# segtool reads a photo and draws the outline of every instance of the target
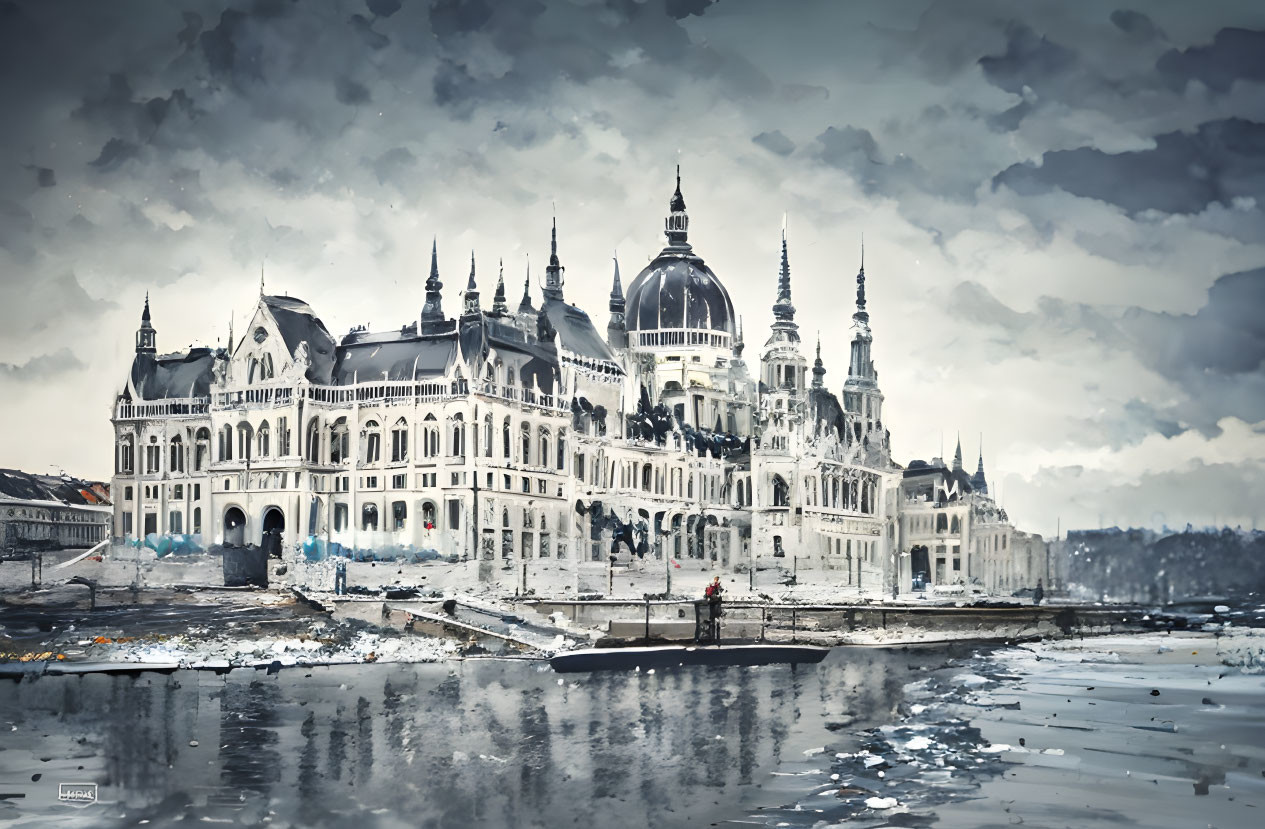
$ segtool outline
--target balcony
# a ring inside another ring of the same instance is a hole
[[[156,401],[126,402],[121,401],[116,404],[115,420],[141,420],[155,418],[189,418],[206,416],[209,412],[209,397],[192,397],[190,398],[173,398]]]

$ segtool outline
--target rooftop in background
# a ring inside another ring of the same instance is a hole
[[[83,480],[67,475],[39,475],[11,469],[0,469],[0,500],[58,502],[73,506],[107,506],[111,505],[109,482]]]

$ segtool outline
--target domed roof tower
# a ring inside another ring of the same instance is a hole
[[[729,350],[733,347],[735,312],[729,294],[719,279],[687,242],[689,220],[680,187],[680,176],[678,167],[677,186],[670,203],[670,212],[664,223],[668,244],[632,282],[627,290],[625,319],[630,348],[641,350],[657,350],[661,347],[709,347]]]

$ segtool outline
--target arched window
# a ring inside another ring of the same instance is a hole
[[[947,515],[942,512],[937,514],[936,519],[936,532],[947,532],[948,526]]]
[[[566,458],[567,458],[566,429],[559,429],[557,440],[557,469],[561,471],[565,470]]]
[[[511,457],[511,422],[509,417],[505,417],[503,424],[502,434],[503,440],[503,459],[509,461]]]
[[[465,426],[463,417],[459,412],[451,418],[451,435],[450,454],[454,457],[460,457],[465,455]]]
[[[513,366],[506,366],[506,383],[507,389],[515,385],[516,381],[516,374]]]
[[[184,448],[182,439],[178,434],[171,439],[169,448],[170,462],[170,472],[183,472],[185,464],[184,455]]]
[[[262,359],[261,364],[261,369],[260,380],[268,380],[274,378],[274,373],[273,362],[271,354],[265,354]]]
[[[319,451],[320,439],[318,419],[314,417],[310,419],[307,430],[307,449],[306,456],[308,461],[313,464],[318,464],[320,455]]]
[[[789,491],[786,481],[779,475],[774,475],[772,480],[773,496],[773,500],[772,505],[776,507],[784,507],[789,506]]]
[[[248,384],[254,384],[259,373],[260,365],[259,361],[255,358],[252,357],[249,363],[247,380]]]
[[[951,523],[949,532],[956,535],[960,533],[960,523],[958,515],[954,515],[951,520]]]
[[[362,509],[362,530],[378,530],[378,511],[376,505],[372,504],[365,504]]]
[[[233,458],[233,443],[234,439],[233,426],[226,424],[219,433],[218,448],[218,457],[220,461],[231,461]]]
[[[510,528],[510,517],[508,508],[504,508],[502,512],[502,524],[503,528]]]
[[[376,420],[369,420],[364,425],[362,432],[364,442],[363,463],[377,463],[381,456],[381,437],[380,426]]]
[[[135,456],[135,445],[133,436],[129,435],[125,435],[119,440],[118,449],[117,468],[120,473],[132,473],[134,470]]]
[[[483,453],[485,457],[492,458],[493,450],[493,416],[489,413],[485,415],[483,423]],[[489,374],[493,368],[489,365]]]
[[[340,464],[349,460],[349,428],[345,417],[339,417],[330,428],[330,464]]]
[[[524,465],[529,465],[531,461],[531,441],[530,426],[528,422],[524,421],[521,425],[520,431],[521,435],[521,451],[520,462]]]
[[[427,501],[422,505],[422,520],[424,529],[431,530],[435,528],[435,507],[434,503]]]
[[[249,423],[243,421],[238,424],[238,457],[242,460],[248,460],[252,457],[253,451],[253,430]]]
[[[433,413],[429,413],[424,417],[421,432],[422,453],[424,457],[437,457],[439,454],[438,437],[438,427],[437,420]]]
[[[694,477],[691,471],[690,473],[686,473],[687,477],[686,490],[686,497],[690,499],[694,498]]]
[[[539,453],[538,458],[540,466],[548,466],[551,458],[549,432],[547,427],[541,426],[539,432]]]
[[[263,421],[260,425],[257,431],[257,436],[258,456],[262,458],[269,456],[270,450],[270,429],[267,421]]]
[[[644,491],[650,491],[652,487],[652,467],[648,462],[642,466],[641,475],[641,489]]]
[[[194,465],[194,471],[200,471],[205,469],[209,460],[210,430],[205,427],[201,427],[195,434]]]
[[[392,451],[391,458],[393,462],[402,462],[408,460],[408,428],[406,420],[401,416],[396,422],[392,430]]]

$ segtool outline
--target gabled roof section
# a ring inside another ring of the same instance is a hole
[[[562,350],[584,358],[616,363],[615,358],[604,338],[600,336],[586,313],[577,307],[559,299],[547,299],[543,305],[543,309],[557,332]]]
[[[458,357],[458,342],[454,336],[404,338],[397,335],[390,339],[375,335],[362,341],[346,342],[336,349],[336,360],[332,370],[332,382],[339,385],[380,380],[385,376],[389,381],[409,381],[445,376]]]
[[[134,358],[130,378],[131,385],[141,400],[154,400],[208,396],[212,378],[213,352],[208,348],[202,347],[179,353],[156,356],[148,353],[138,353]]]
[[[306,372],[307,379],[314,383],[327,384],[331,382],[337,357],[335,341],[311,307],[301,299],[285,296],[263,296],[262,300],[275,321],[288,353],[292,358],[296,349],[301,342],[307,341],[310,364]]]

